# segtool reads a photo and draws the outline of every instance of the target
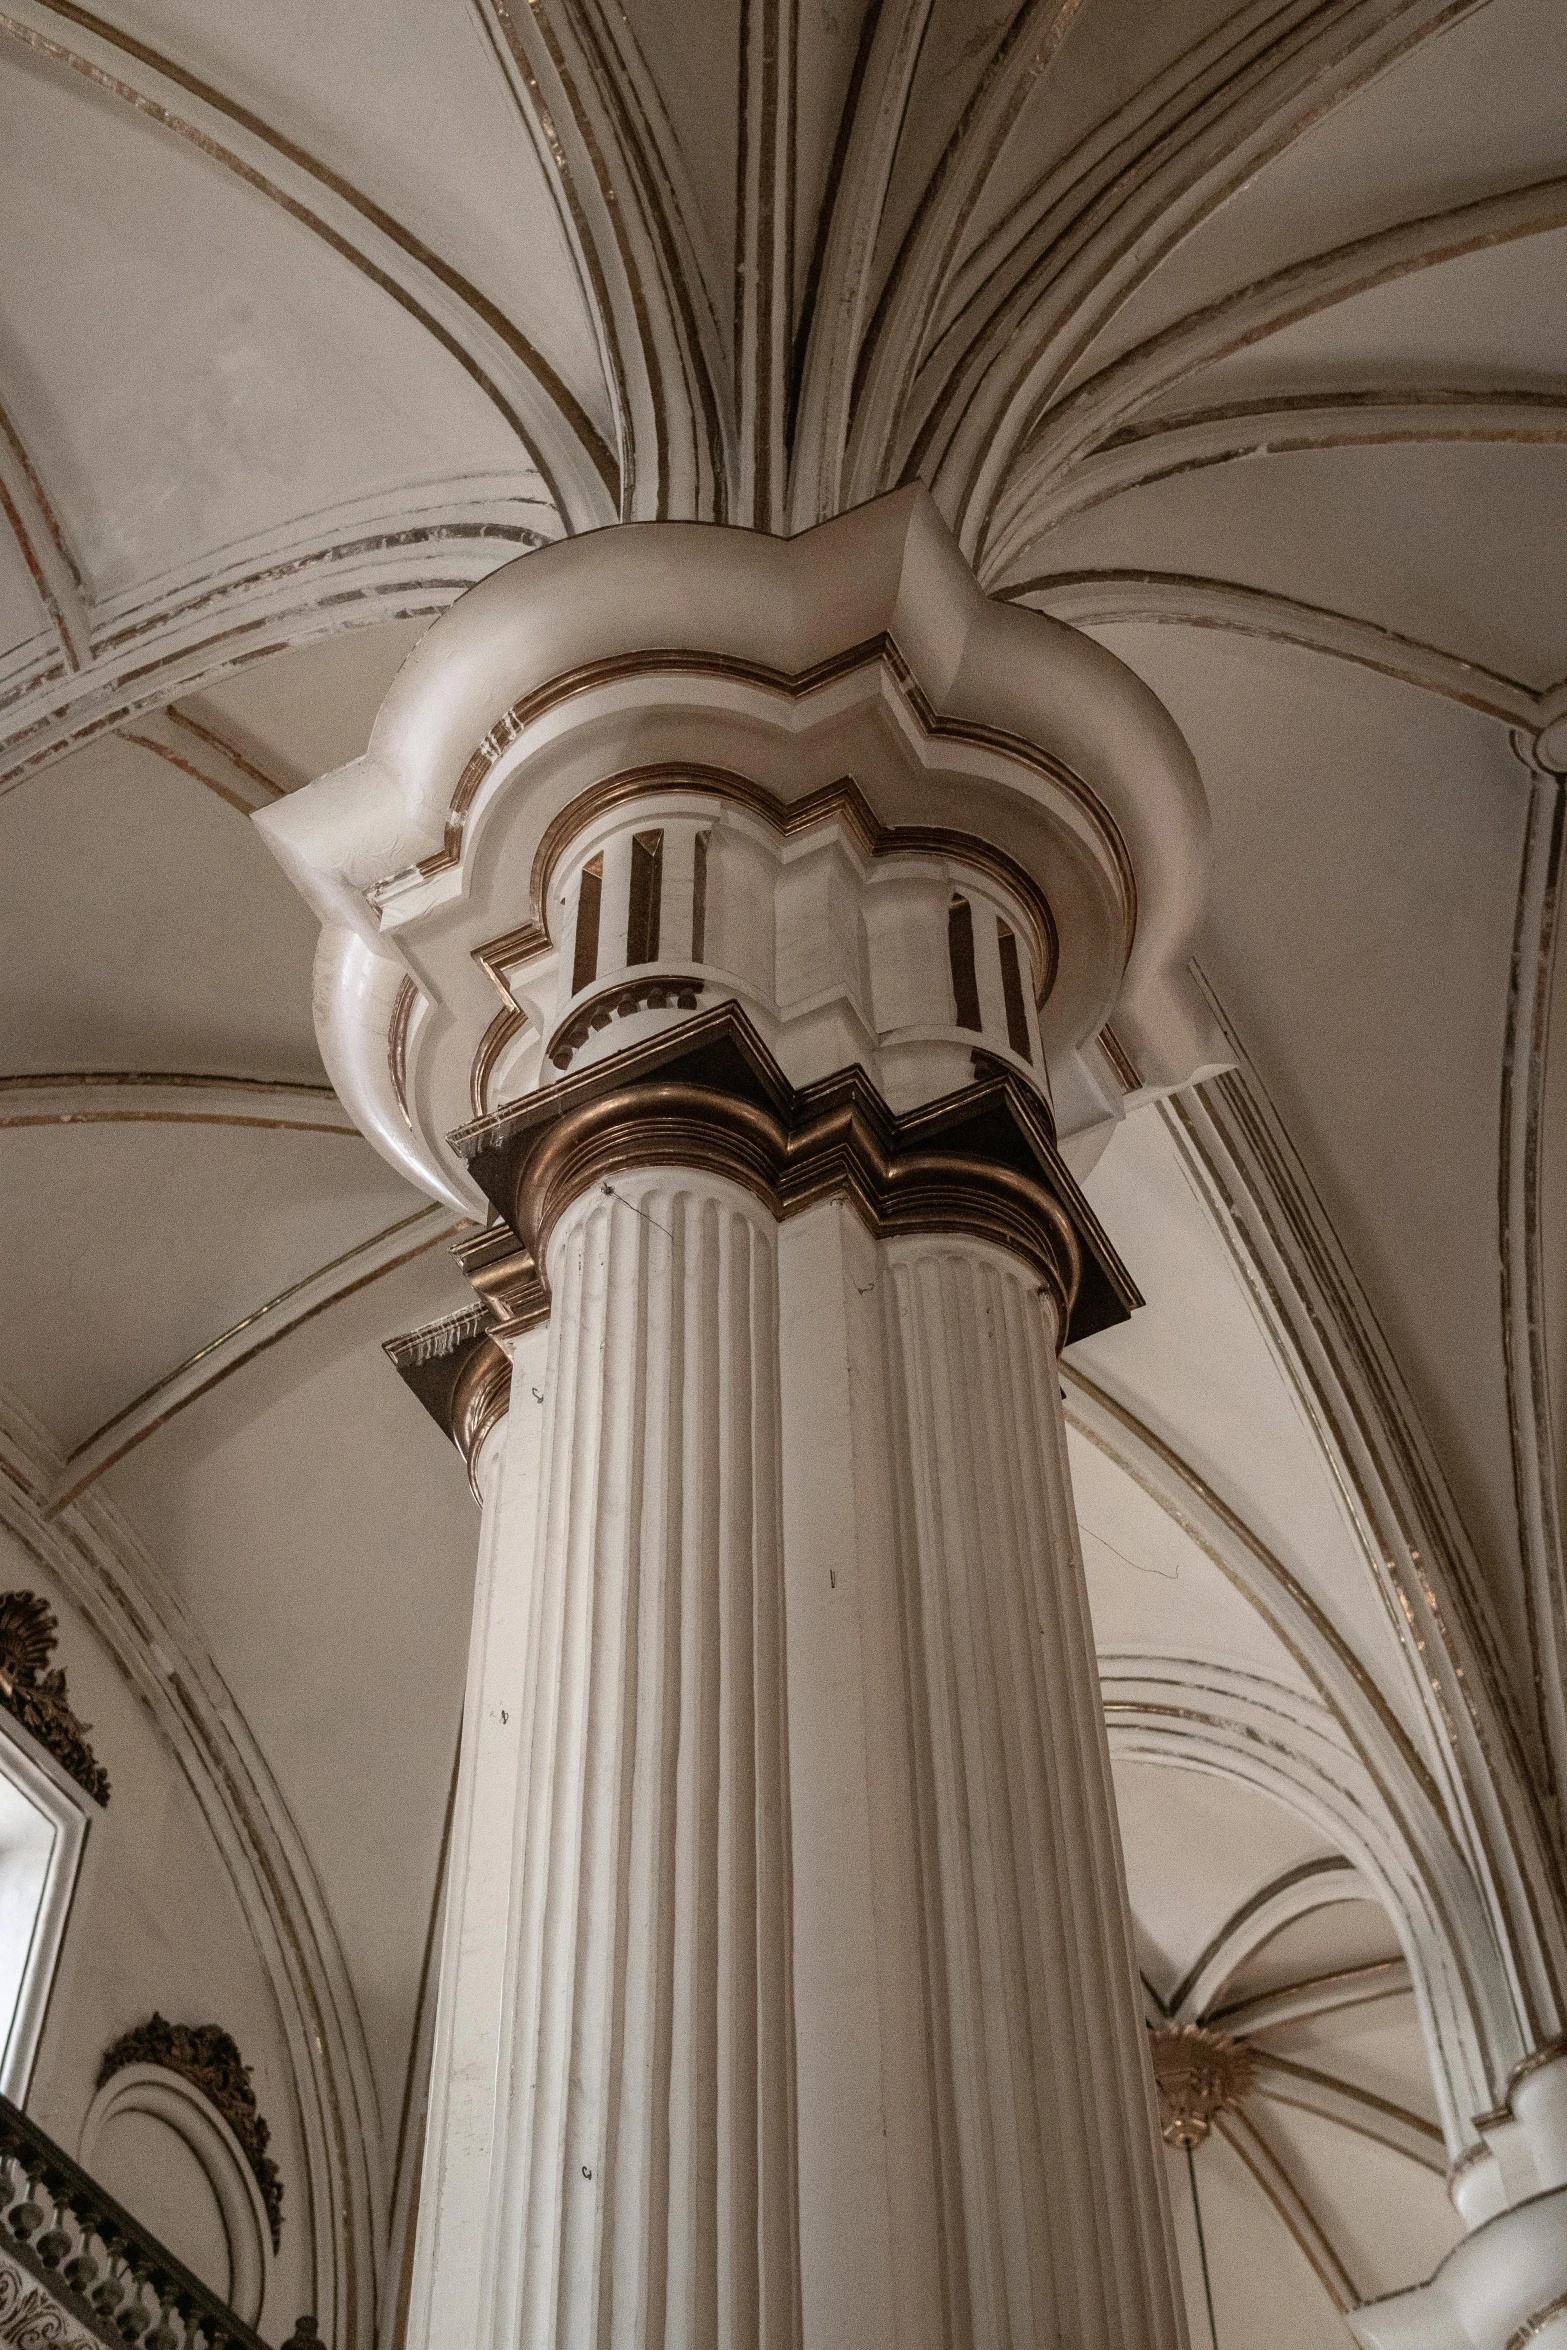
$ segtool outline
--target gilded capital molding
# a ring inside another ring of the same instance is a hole
[[[726,999],[741,1003],[796,1089],[856,1062],[897,1113],[937,1101],[966,1081],[976,1043],[1051,1107],[1056,1141],[1085,1169],[1129,1100],[1190,1083],[1228,1060],[1188,961],[1205,889],[1208,819],[1200,778],[1176,727],[1145,685],[1095,641],[1036,612],[988,599],[925,490],[909,486],[788,540],[716,525],[633,523],[541,550],[500,569],[435,624],[394,681],[362,757],[259,813],[258,827],[323,924],[316,974],[317,1037],[336,1091],[367,1138],[426,1192],[471,1215],[480,1197],[452,1131]]]
[[[482,1300],[474,1307],[384,1342],[384,1350],[399,1375],[463,1457],[476,1498],[480,1498],[477,1480],[478,1461],[484,1442],[509,1409],[511,1360],[492,1330],[492,1315]],[[513,1261],[521,1255],[512,1236],[505,1234],[505,1254]],[[533,1320],[547,1312],[547,1301],[540,1296]],[[532,1277],[531,1261],[524,1267],[524,1278]]]
[[[739,1006],[727,1002],[453,1134],[451,1141],[525,1255],[515,1260],[487,1234],[488,1248],[467,1245],[479,1280],[506,1264],[514,1289],[538,1300],[551,1230],[570,1202],[633,1167],[688,1167],[727,1177],[755,1193],[782,1219],[835,1195],[847,1198],[877,1233],[953,1233],[990,1242],[1027,1259],[1053,1301],[1060,1345],[1124,1319],[1141,1299],[1055,1146],[1044,1105],[1008,1071],[980,1075],[962,1092],[896,1116],[856,1067],[796,1089]]]

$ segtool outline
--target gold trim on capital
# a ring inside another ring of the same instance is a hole
[[[482,1499],[477,1482],[477,1465],[484,1443],[509,1408],[511,1369],[510,1357],[492,1333],[483,1303],[382,1343],[391,1364],[463,1457],[476,1499]]]
[[[406,1058],[408,1030],[419,992],[412,977],[405,975],[397,988],[389,1024],[387,1047],[388,1070],[393,1093],[404,1124],[411,1133],[413,1129],[406,1093]]]
[[[1141,1299],[1055,1147],[1044,1106],[1010,1074],[996,1076],[902,1116],[894,1116],[861,1070],[851,1067],[801,1090],[793,1087],[738,1004],[727,1002],[460,1130],[449,1139],[520,1242],[540,1288],[550,1233],[563,1212],[584,1190],[630,1168],[668,1165],[698,1169],[741,1183],[784,1219],[832,1196],[846,1196],[878,1234],[959,1234],[999,1246],[1029,1262],[1055,1307],[1059,1345],[1124,1318]]]
[[[507,998],[506,1008],[499,1013],[483,1034],[470,1072],[470,1101],[474,1117],[481,1117],[487,1112],[486,1094],[489,1080],[505,1048],[527,1024],[527,1016]]]
[[[736,771],[697,762],[663,761],[621,771],[587,788],[553,816],[540,838],[529,877],[530,919],[522,926],[473,950],[473,957],[510,1005],[506,976],[551,948],[546,908],[554,869],[572,841],[589,825],[618,806],[659,790],[683,790],[740,805],[788,839],[835,818],[845,823],[868,859],[904,852],[947,856],[991,880],[1016,898],[1029,926],[1039,1006],[1051,992],[1059,962],[1059,938],[1048,902],[1031,874],[1006,852],[964,830],[940,826],[883,825],[854,778],[846,776],[791,804]]]
[[[548,1319],[549,1297],[530,1254],[506,1223],[496,1223],[458,1243],[453,1252],[479,1299],[491,1333],[504,1342],[519,1336]]]
[[[409,869],[427,878],[454,868],[460,860],[468,813],[495,766],[530,726],[560,705],[597,689],[644,676],[710,676],[757,686],[796,702],[873,664],[883,667],[925,740],[993,751],[1050,780],[1069,795],[1084,812],[1109,855],[1120,886],[1123,943],[1129,950],[1137,928],[1137,886],[1130,855],[1120,829],[1096,793],[1075,771],[1021,736],[974,722],[943,717],[921,687],[893,637],[884,632],[797,673],[715,652],[669,648],[608,657],[570,670],[527,693],[500,715],[463,767],[447,809],[442,847]],[[386,877],[366,893],[372,905],[378,905],[390,881],[402,875]]]
[[[479,1456],[488,1437],[510,1409],[511,1359],[493,1337],[487,1334],[469,1352],[454,1385],[452,1404],[453,1438],[467,1466],[470,1485],[477,1499],[482,1499],[477,1479]]]
[[[546,1045],[546,1057],[555,1069],[565,1072],[580,1048],[617,1018],[628,1018],[640,1011],[674,1009],[695,1011],[705,983],[699,978],[690,975],[656,973],[627,977],[587,999],[558,1026]]]

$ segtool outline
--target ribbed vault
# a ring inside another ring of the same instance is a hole
[[[1150,1304],[1066,1358],[1081,1506],[1155,2008],[1250,2017],[1268,2094],[1213,2158],[1220,2302],[1248,2244],[1280,2344],[1344,2343],[1340,2309],[1431,2264],[1458,2230],[1434,2183],[1521,2056],[1567,2026],[1567,1629],[1558,1469],[1566,1193],[1552,1018],[1567,746],[1567,625],[1559,586],[1567,409],[1567,49],[1555,0],[1044,0],[760,0],[692,8],[667,0],[289,0],[264,11],[200,0],[2,0],[0,16],[0,1077],[0,1358],[11,1532],[157,1723],[263,1954],[247,1998],[322,2204],[285,2255],[342,2347],[394,2341],[430,2022],[428,1950],[460,1700],[473,1539],[466,1482],[383,1366],[378,1343],[467,1296],[446,1249],[456,1225],[374,1158],[326,1088],[309,1017],[312,927],[247,818],[362,747],[385,686],[430,619],[506,559],[621,519],[709,519],[792,533],[913,478],[926,482],[989,591],[1088,629],[1153,685],[1195,748],[1215,818],[1211,904],[1197,960],[1235,1068],[1165,1105],[1134,1103],[1087,1185]],[[39,2075],[45,2121],[71,2137],[81,2086],[66,2059]],[[97,1983],[64,1993],[56,2031],[110,2037]],[[168,1930],[151,1925],[133,1958],[155,2003]],[[1173,1825],[1163,1861],[1140,1823],[1152,1802]]]

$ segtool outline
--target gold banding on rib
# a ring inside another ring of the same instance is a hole
[[[408,1028],[419,992],[413,979],[405,975],[399,984],[394,1000],[388,1031],[387,1050],[388,1070],[393,1093],[405,1126],[413,1132],[406,1094],[406,1056]]]
[[[1567,2312],[1567,2292],[1533,2313],[1509,2339],[1506,2350],[1527,2350],[1527,2345],[1538,2339],[1555,2320]]]

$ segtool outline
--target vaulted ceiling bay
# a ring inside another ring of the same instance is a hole
[[[250,819],[364,753],[386,692],[433,622],[506,562],[624,521],[720,521],[790,535],[910,482],[925,483],[988,595],[1086,630],[1160,697],[1197,759],[1211,819],[1210,879],[1190,961],[1226,1065],[1175,1091],[1133,1083],[1070,1158],[1147,1304],[1061,1360],[1071,1461],[1149,2025],[1211,2027],[1252,2050],[1252,2089],[1194,2153],[1219,2344],[1345,2350],[1348,2309],[1425,2277],[1465,2234],[1443,2183],[1563,1997],[1567,1638],[1559,1491],[1566,1228],[1556,950],[1567,746],[1566,469],[1567,50],[1558,0],[874,0],[626,0],[315,0],[258,10],[194,0],[4,0],[0,33],[0,1421],[6,1583],[51,1600],[72,1695],[115,1785],[91,1832],[28,2103],[74,2153],[105,2047],[155,2009],[233,2032],[273,2125],[287,2213],[261,2323],[274,2341],[310,2305],[338,2350],[402,2341],[478,1532],[465,1466],[393,1375],[382,1343],[473,1303],[452,1250],[471,1228],[371,1149],[331,1088],[312,1018],[316,925]],[[1210,2339],[1185,2155],[1170,2150],[1193,2341]]]

